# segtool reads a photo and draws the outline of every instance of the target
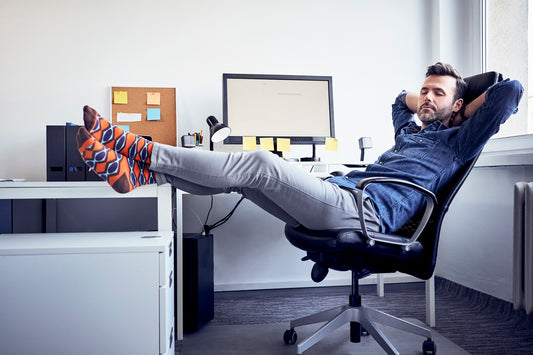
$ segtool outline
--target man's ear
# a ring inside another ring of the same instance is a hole
[[[463,106],[463,99],[461,98],[455,101],[453,109],[453,112],[460,112]]]
[[[458,111],[455,111],[455,104],[454,106],[454,110],[451,115],[451,117],[448,123],[448,127],[453,127],[462,125],[466,120],[465,115],[465,105],[463,105],[463,100],[459,99],[461,102],[460,106]]]

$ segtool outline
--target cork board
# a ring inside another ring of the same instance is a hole
[[[153,141],[175,146],[177,145],[176,130],[176,103],[175,88],[121,87],[111,87],[111,106],[112,124],[123,126],[128,126],[130,132],[140,135],[144,135],[151,136]]]

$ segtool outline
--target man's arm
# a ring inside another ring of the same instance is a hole
[[[471,117],[476,110],[485,102],[486,97],[486,92],[485,92],[479,96],[471,102],[465,107],[464,113],[465,119],[463,120],[466,120]]]
[[[485,92],[479,96],[471,102],[467,104],[464,110],[460,110],[456,115],[451,118],[449,125],[451,127],[460,126],[473,115],[476,110],[485,102],[485,96],[486,92]]]
[[[408,108],[414,113],[416,113],[418,110],[418,94],[412,92],[408,92],[406,95],[405,101]]]
[[[517,80],[504,80],[493,85],[471,103],[465,109],[467,116],[472,115],[462,124],[462,128],[457,132],[457,156],[461,158],[463,162],[469,160],[477,154],[478,154],[490,137],[497,133],[500,127],[512,114],[517,112],[519,103],[523,93],[523,87]]]
[[[416,122],[413,116],[413,112],[406,102],[408,93],[404,90],[396,97],[396,99],[392,106],[392,117],[394,128],[395,133],[395,137],[399,134],[401,130],[412,123],[416,125]]]

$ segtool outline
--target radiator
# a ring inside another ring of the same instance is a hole
[[[516,310],[523,308],[529,315],[533,310],[533,182],[517,182],[514,187],[514,220],[513,224],[514,230],[513,259],[513,305]]]

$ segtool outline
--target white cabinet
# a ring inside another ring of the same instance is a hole
[[[0,354],[48,355],[73,354],[174,354],[174,256],[172,232],[121,232],[115,233],[80,233],[0,235]]]

